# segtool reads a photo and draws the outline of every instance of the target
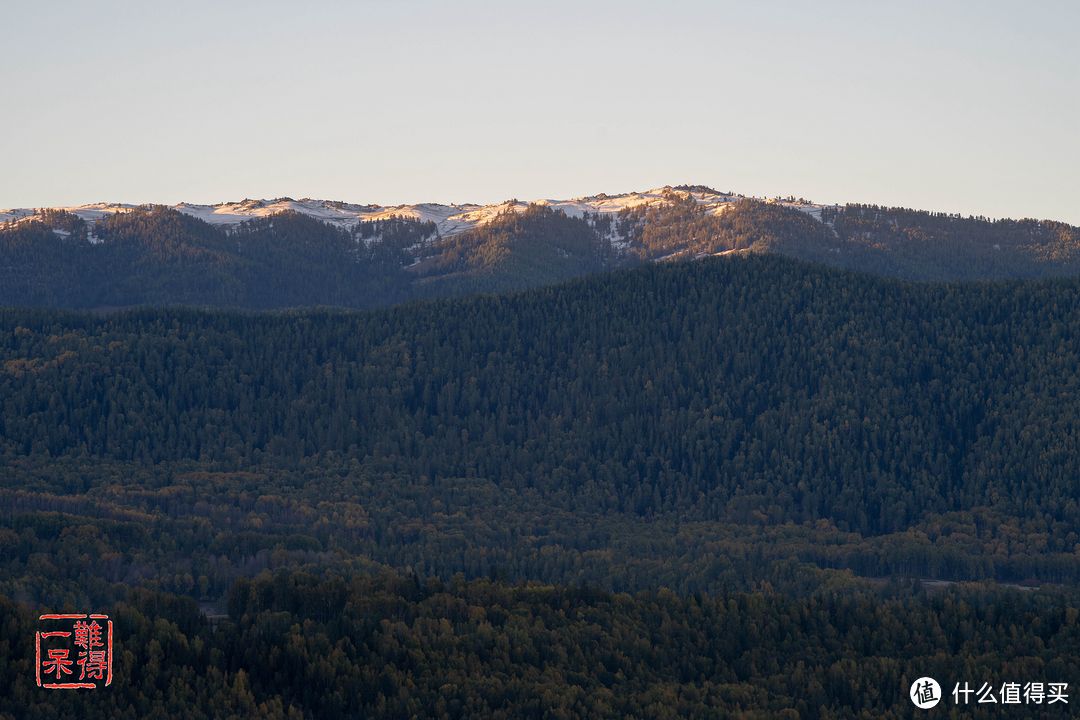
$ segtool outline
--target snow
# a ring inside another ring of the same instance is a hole
[[[422,203],[411,205],[385,206],[310,199],[277,198],[268,200],[251,200],[205,205],[181,202],[171,208],[218,226],[231,227],[245,221],[288,210],[292,210],[345,229],[351,229],[361,222],[400,217],[435,223],[441,236],[446,237],[486,224],[505,212],[524,212],[530,202],[512,201],[491,205]],[[621,211],[649,205],[666,203],[665,194],[673,192],[683,197],[690,197],[709,214],[720,215],[744,198],[740,195],[710,191],[702,188],[677,189],[667,186],[642,192],[631,192],[615,195],[601,194],[565,200],[541,199],[532,203],[563,211],[569,216],[579,218],[585,214],[617,216]],[[117,203],[96,203],[87,205],[61,208],[91,223],[101,217],[149,206]],[[820,221],[822,209],[830,206],[776,199],[752,198],[797,209]],[[12,220],[19,222],[33,219],[34,209],[0,209],[0,222]],[[616,247],[626,243],[613,228],[609,236]]]
[[[112,203],[95,203],[95,204],[73,207],[52,208],[68,211],[91,223],[101,217],[119,212],[124,213],[130,212],[141,206],[137,205]],[[35,209],[26,208],[0,210],[0,223],[12,220],[16,222],[31,221],[36,213]]]

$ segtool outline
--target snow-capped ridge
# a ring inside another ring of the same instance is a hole
[[[719,192],[703,186],[665,186],[642,192],[633,191],[614,195],[604,193],[565,200],[543,199],[525,202],[515,199],[491,205],[422,203],[407,205],[385,206],[303,198],[298,201],[288,197],[269,199],[251,199],[207,205],[182,202],[170,207],[214,225],[230,227],[252,219],[287,211],[297,212],[345,229],[352,229],[359,223],[396,217],[434,223],[443,238],[489,223],[504,212],[523,212],[531,203],[561,211],[571,217],[617,215],[622,211],[648,205],[669,203],[673,194],[683,198],[691,198],[709,214],[719,215],[745,198],[741,194]],[[149,205],[102,202],[79,206],[55,208],[69,212],[91,223],[106,215],[131,212]],[[793,199],[750,197],[756,200],[784,205],[804,212],[820,221],[822,209],[827,206]],[[36,211],[28,208],[0,210],[0,222],[12,221],[19,222],[32,219]]]

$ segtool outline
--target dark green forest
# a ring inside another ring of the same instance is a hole
[[[476,577],[501,567],[513,579],[597,583],[616,591],[668,585],[690,593],[753,580],[753,568],[792,559],[870,576],[907,572],[958,579],[1074,581],[1080,576],[1076,418],[1078,301],[1076,281],[920,285],[835,271],[774,256],[645,267],[522,294],[413,304],[363,314],[317,311],[261,315],[222,311],[141,309],[104,319],[52,310],[6,310],[0,317],[6,510],[15,519],[23,509],[139,520],[153,534],[155,516],[186,558],[216,542],[212,556],[268,553],[288,536],[307,535],[318,543],[285,552],[317,552],[343,544],[350,554],[446,577],[460,570]],[[50,533],[13,525],[11,533],[35,534],[28,553]],[[222,524],[247,541],[231,548],[220,535]],[[41,600],[71,600],[58,586]],[[54,584],[70,574],[47,573]]]
[[[326,241],[325,253],[367,252],[371,262],[402,269],[401,253],[429,240],[430,265],[401,271],[444,294],[503,288],[496,267],[527,275],[545,256],[526,252],[547,243],[561,252],[549,275],[593,273],[561,284],[502,294],[411,301],[365,312],[318,309],[270,311],[145,306],[105,316],[52,308],[6,308],[0,312],[0,663],[7,688],[0,710],[12,717],[142,716],[247,717],[912,717],[906,686],[922,673],[974,683],[1017,680],[1075,683],[1080,566],[1080,405],[1080,280],[1072,278],[924,283],[859,273],[758,251],[685,262],[645,263],[599,275],[616,261],[588,243],[597,219],[572,220],[542,208],[504,217],[477,234],[441,240],[406,222],[364,229],[394,243]],[[117,618],[121,682],[110,692],[48,693],[31,686],[33,620],[41,609],[93,608]],[[250,262],[273,269],[295,228],[326,228],[300,216],[274,216],[241,229]],[[200,266],[211,251],[181,244],[153,250]],[[1071,705],[1024,709],[1025,717],[1067,717]],[[671,254],[657,229],[649,258]],[[810,232],[816,221],[801,214],[784,217]],[[956,582],[930,593],[917,578]],[[746,213],[789,211],[761,203],[745,205]],[[989,711],[949,707],[952,714],[989,718]],[[702,218],[673,204],[689,228]],[[720,250],[687,245],[687,256]],[[729,249],[746,249],[734,229]]]
[[[228,597],[228,616],[210,624],[191,599],[142,590],[107,608],[116,625],[117,682],[108,690],[48,693],[33,686],[33,635],[37,617],[2,597],[0,717],[9,718],[409,718],[812,718],[909,718],[920,716],[905,692],[915,677],[938,677],[947,695],[957,683],[998,688],[1019,680],[1067,684],[1072,689],[1068,703],[1045,701],[1009,706],[943,701],[934,717],[1071,718],[1080,659],[1079,612],[1060,595],[1041,591],[1032,595],[975,585],[956,587],[927,598],[901,583],[890,586],[891,597],[861,593],[802,598],[773,594],[678,595],[667,590],[615,594],[597,588],[463,579],[420,581],[392,573],[324,580],[301,571],[237,581]]]

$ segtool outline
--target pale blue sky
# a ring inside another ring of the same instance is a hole
[[[0,55],[0,208],[103,202],[208,203],[283,195],[386,204],[560,198],[690,183],[755,195],[795,195],[821,202],[864,202],[997,217],[1037,217],[1080,223],[1080,3],[927,2],[891,3],[672,2],[568,3],[401,2],[382,4],[331,2],[36,2],[6,8]]]

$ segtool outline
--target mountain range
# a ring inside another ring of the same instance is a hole
[[[64,208],[0,211],[0,305],[57,306],[79,309],[178,304],[264,309],[319,305],[363,308],[389,305],[415,298],[520,290],[648,261],[683,260],[736,252],[775,253],[834,266],[912,280],[968,280],[1068,276],[1080,273],[1080,229],[1064,223],[1042,220],[1001,220],[868,205],[820,205],[801,198],[753,198],[696,184],[629,193],[527,202],[513,199],[495,205],[362,205],[321,200],[280,198],[208,205],[153,205],[97,204]]]
[[[544,199],[526,202],[515,199],[490,205],[422,203],[409,205],[386,206],[304,198],[297,200],[286,197],[204,205],[183,202],[167,207],[216,226],[233,227],[250,220],[284,212],[295,212],[347,230],[354,229],[358,223],[396,218],[435,223],[439,234],[448,237],[488,223],[507,211],[520,212],[530,205],[538,205],[560,211],[570,217],[580,218],[587,214],[616,216],[620,213],[644,206],[670,204],[669,192],[690,198],[708,214],[720,215],[746,197],[731,192],[723,193],[701,186],[673,188],[667,186],[643,192],[631,192],[614,195],[601,194],[566,200]],[[57,208],[89,222],[117,213],[129,213],[142,208],[152,208],[154,204],[95,203],[87,205]],[[781,204],[801,210],[819,219],[823,206],[803,200],[754,198],[749,199]],[[0,222],[21,221],[33,218],[37,210],[30,208],[0,210]]]

